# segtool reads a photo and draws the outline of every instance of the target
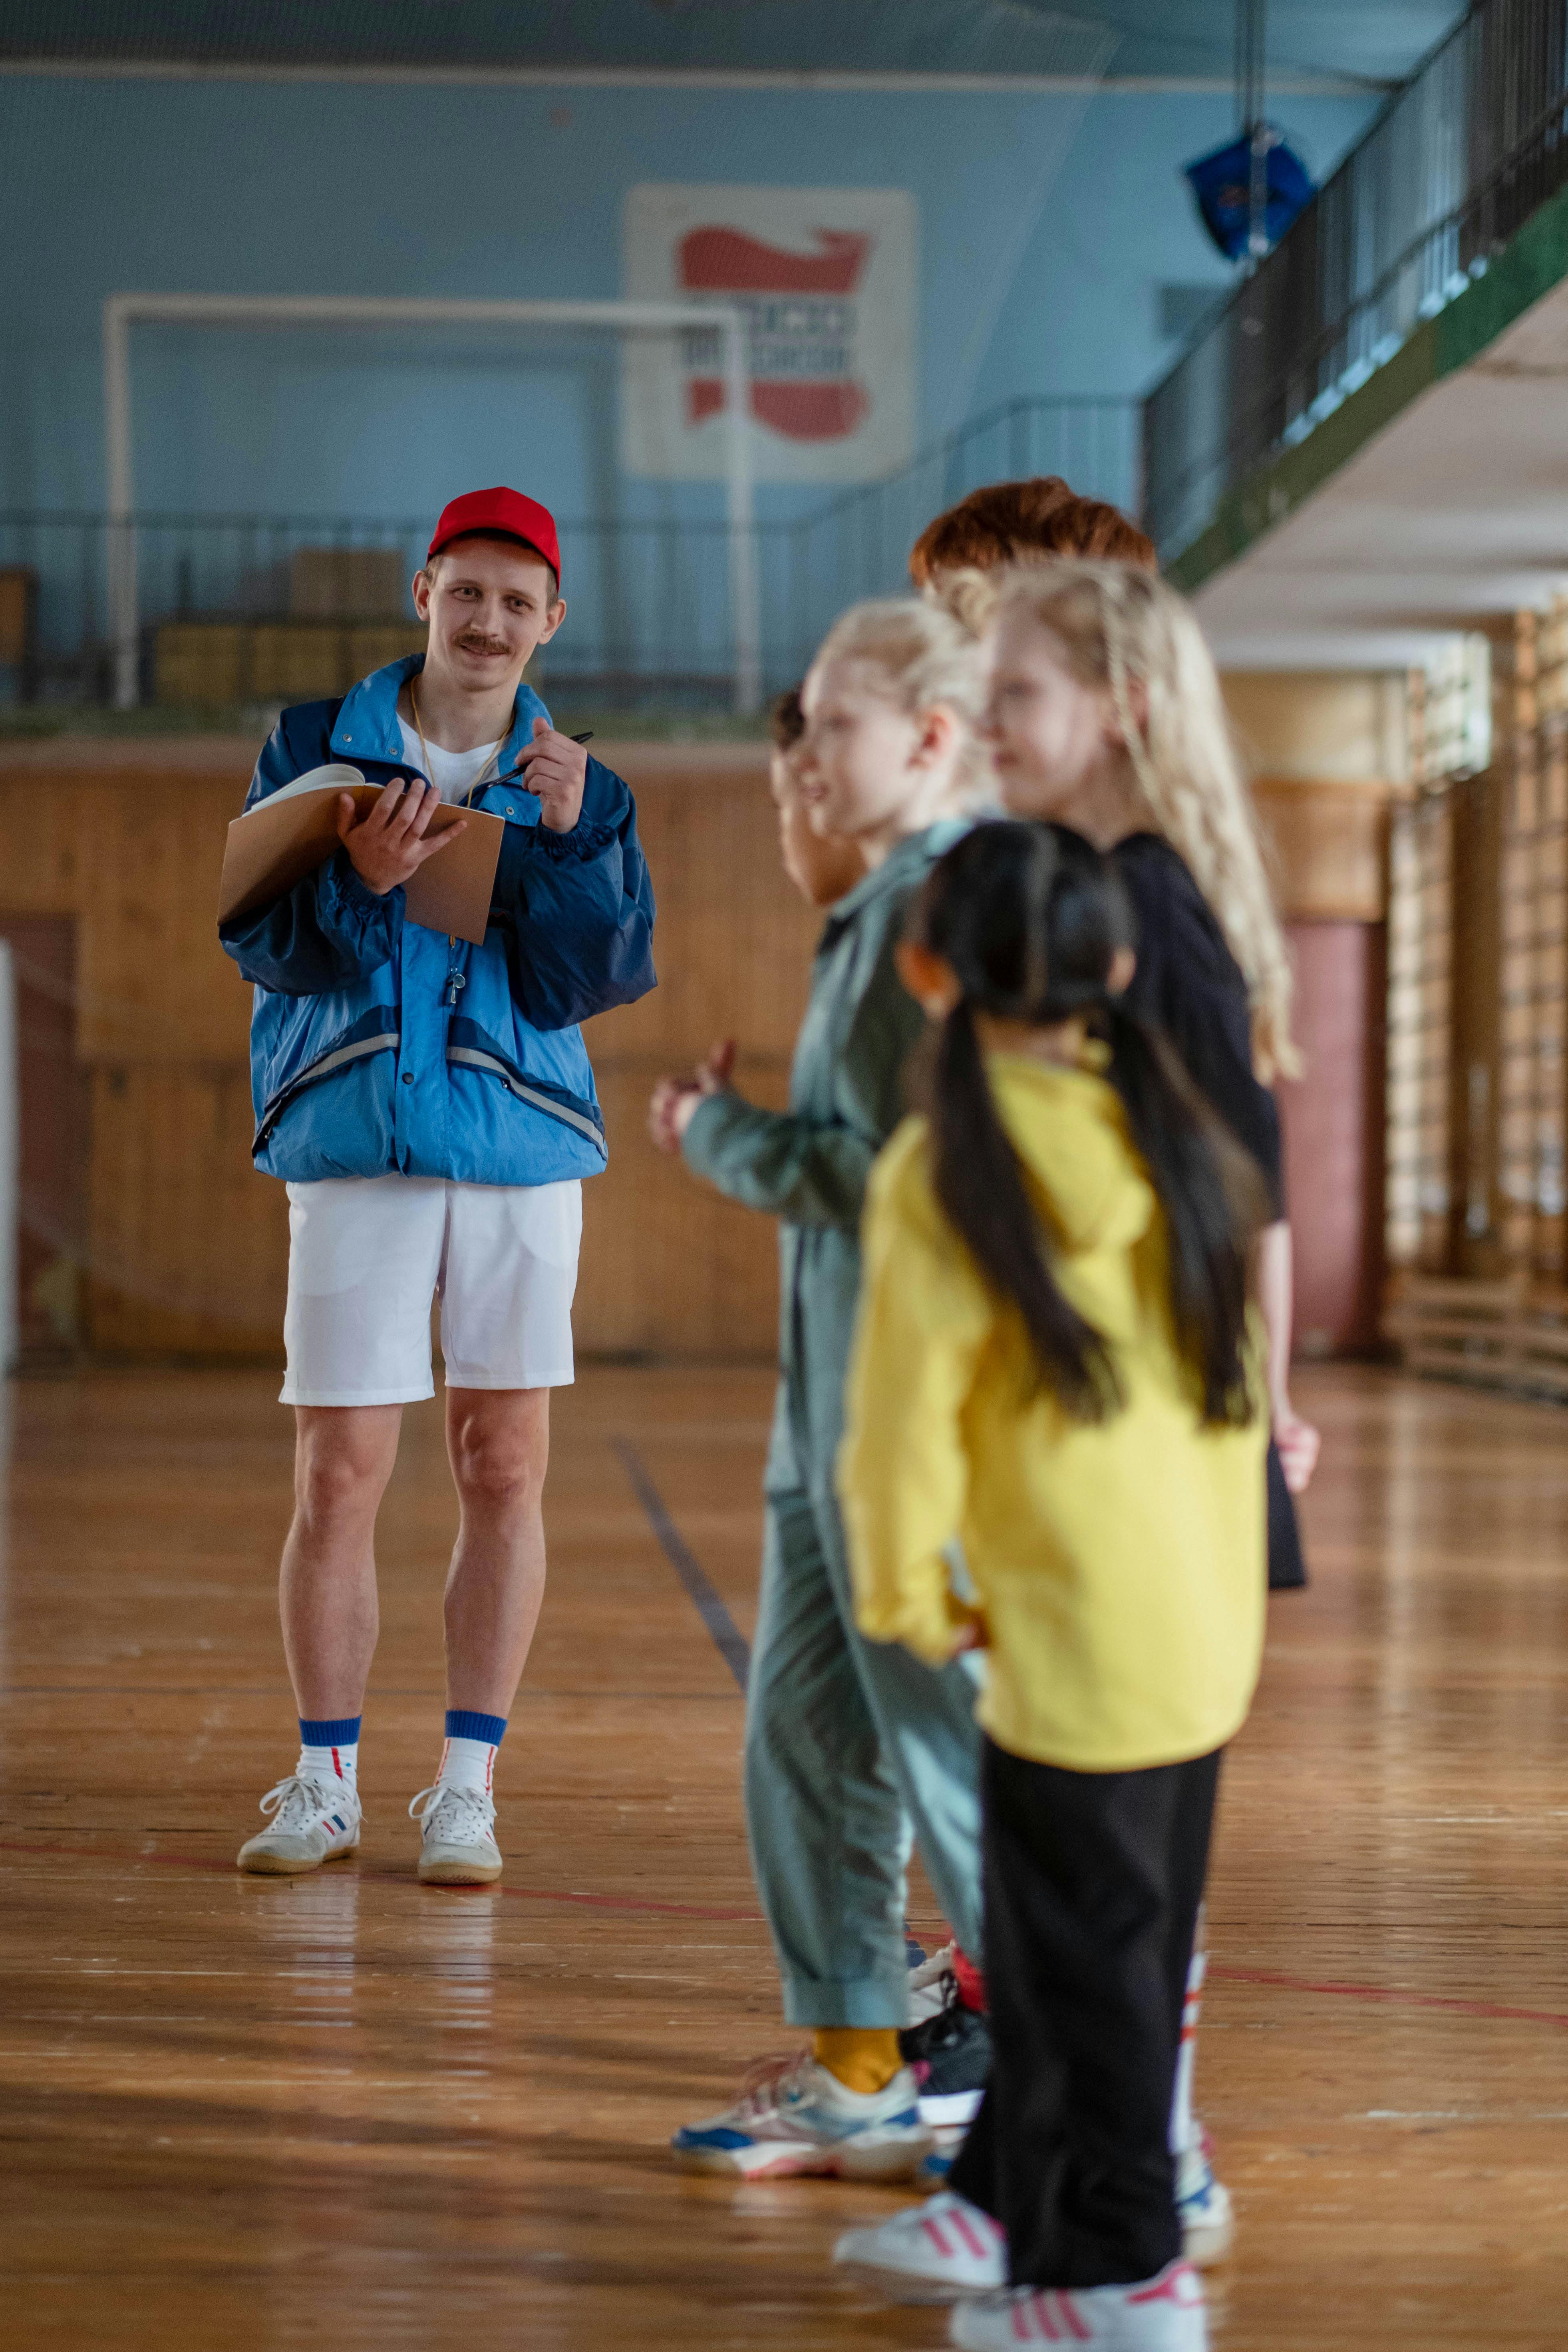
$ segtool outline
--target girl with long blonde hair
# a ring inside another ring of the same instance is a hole
[[[1258,1247],[1258,1292],[1269,1339],[1268,1377],[1274,1444],[1271,1582],[1303,1580],[1288,1495],[1306,1486],[1315,1465],[1319,1437],[1289,1401],[1290,1236],[1284,1209],[1280,1128],[1269,1082],[1301,1066],[1291,1030],[1292,974],[1255,819],[1211,656],[1189,604],[1143,567],[1069,560],[1030,564],[973,586],[950,583],[947,595],[971,625],[989,619],[994,651],[988,729],[1001,792],[1010,814],[1049,818],[1073,826],[1111,853],[1138,915],[1139,959],[1129,1003],[1166,1034],[1194,1079],[1262,1168],[1274,1214]]]

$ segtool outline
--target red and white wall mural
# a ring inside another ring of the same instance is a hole
[[[903,465],[913,452],[916,412],[913,370],[917,232],[915,199],[905,191],[645,184],[629,190],[625,210],[624,291],[632,299],[737,304],[748,317],[756,470],[760,480],[851,482],[876,478]],[[624,343],[622,443],[627,471],[666,478],[717,478],[726,471],[723,383],[717,335],[695,329],[678,334],[628,335]]]

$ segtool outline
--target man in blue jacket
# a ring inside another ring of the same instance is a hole
[[[426,653],[375,672],[342,698],[284,710],[258,761],[247,808],[318,767],[342,761],[386,788],[362,821],[344,794],[334,856],[273,904],[219,927],[224,946],[256,989],[251,1034],[256,1166],[289,1183],[290,1249],[283,1399],[297,1413],[296,1508],[282,1558],[279,1610],[302,1740],[299,1765],[261,1801],[268,1825],[240,1850],[241,1869],[279,1875],[312,1869],[358,1847],[357,1738],[378,1619],[373,1537],[406,1402],[431,1396],[430,1301],[440,1296],[448,1454],[461,1513],[445,1596],[448,1712],[437,1779],[408,1808],[423,1825],[419,1877],[442,1885],[494,1880],[503,1866],[494,1833],[493,1768],[542,1598],[550,1389],[574,1378],[570,1315],[581,1226],[580,1180],[605,1166],[604,1125],[578,1023],[652,989],[653,897],[627,786],[552,727],[522,671],[563,621],[557,530],[547,509],[511,488],[459,497],[444,510],[413,593],[429,635]],[[460,829],[428,836],[429,815],[443,798],[499,814],[505,826],[485,942],[476,948],[407,919],[403,885]]]

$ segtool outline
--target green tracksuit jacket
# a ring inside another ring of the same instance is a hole
[[[829,913],[816,957],[810,1001],[796,1041],[788,1111],[768,1111],[727,1090],[701,1104],[688,1128],[683,1148],[688,1165],[732,1199],[781,1219],[781,1389],[765,1482],[769,1492],[793,1487],[831,1493],[860,1276],[859,1223],[871,1165],[908,1108],[903,1082],[907,1056],[923,1028],[923,1015],[899,982],[893,957],[910,900],[938,857],[967,827],[948,819],[904,840]]]
[[[906,840],[830,912],[816,960],[811,997],[796,1045],[788,1111],[770,1112],[726,1091],[699,1108],[684,1139],[688,1164],[733,1199],[781,1219],[781,1381],[768,1462],[762,1588],[749,1685],[744,1767],[746,1813],[755,1875],[780,1965],[786,2020],[798,2026],[901,2026],[907,2015],[904,1874],[912,1830],[946,1916],[969,1954],[980,1952],[978,1755],[973,1664],[962,1660],[932,1671],[899,1645],[869,1642],[856,1629],[847,1553],[834,1483],[860,1277],[859,1223],[870,1167],[904,1113],[903,1069],[924,1017],[899,983],[893,959],[909,902],[936,858],[966,827],[950,820]]]

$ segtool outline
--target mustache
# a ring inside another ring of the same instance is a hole
[[[510,652],[510,646],[506,643],[476,632],[464,632],[454,640],[459,647],[483,653],[505,656]]]

